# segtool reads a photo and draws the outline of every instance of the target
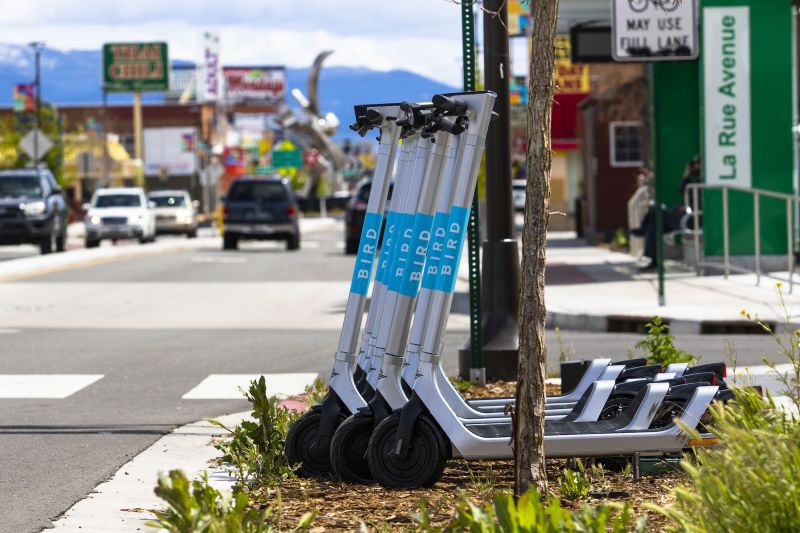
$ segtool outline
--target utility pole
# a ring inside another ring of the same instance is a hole
[[[487,232],[483,247],[481,295],[483,318],[482,328],[483,348],[483,360],[486,380],[516,380],[519,339],[518,317],[519,261],[518,245],[513,233],[513,214],[511,190],[509,82],[510,78],[507,4],[506,0],[485,0],[483,5],[485,89],[497,93],[494,110],[498,115],[489,127],[486,143],[486,202]],[[466,347],[460,351],[460,376],[467,377],[470,360]]]
[[[35,64],[35,107],[34,128],[35,134],[33,139],[34,167],[39,163],[39,148],[38,144],[39,130],[41,122],[41,89],[40,66],[40,60],[41,52],[46,44],[42,42],[36,41],[28,44],[33,49]]]

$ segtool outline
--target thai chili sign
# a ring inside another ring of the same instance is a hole
[[[103,45],[103,79],[106,90],[111,92],[162,91],[168,90],[169,84],[169,69],[167,43],[162,42],[151,43],[111,43]]]

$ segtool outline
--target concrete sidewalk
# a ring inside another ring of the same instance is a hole
[[[653,272],[639,273],[640,264],[631,256],[600,247],[588,246],[571,233],[554,232],[548,236],[546,282],[547,327],[587,331],[614,332],[638,331],[655,314],[670,322],[673,333],[740,333],[757,332],[758,328],[741,316],[743,310],[765,322],[780,327],[788,318],[792,328],[800,327],[800,286],[791,295],[786,281],[780,287],[786,307],[782,308],[775,279],[762,278],[760,286],[756,285],[756,275],[744,274],[730,275],[727,280],[722,276],[699,276],[677,264],[670,263],[665,282],[666,306],[658,306],[658,276]],[[466,261],[462,261],[460,279],[468,280]],[[787,273],[773,273],[779,278],[788,279]]]

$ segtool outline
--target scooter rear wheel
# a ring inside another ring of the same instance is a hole
[[[633,398],[626,396],[619,396],[615,397],[611,397],[604,406],[597,420],[610,420],[616,417],[624,411],[631,402]]]
[[[292,425],[287,434],[285,445],[285,454],[290,464],[298,466],[296,473],[302,477],[329,478],[334,474],[330,461],[330,454],[328,449],[321,449],[318,442],[318,432],[322,415],[314,410],[303,415]],[[340,414],[337,417],[336,426],[344,422],[344,416]]]
[[[347,418],[337,429],[331,443],[330,458],[334,473],[341,481],[359,484],[368,484],[374,482],[367,459],[367,453],[369,442],[374,426],[374,417],[358,413]]]
[[[447,450],[443,449],[440,443],[445,441],[437,435],[440,430],[428,414],[421,415],[417,420],[405,456],[400,456],[397,452],[397,434],[401,417],[396,412],[381,422],[374,430],[369,443],[368,456],[370,469],[376,481],[385,487],[406,489],[433,486],[441,476],[448,458]]]

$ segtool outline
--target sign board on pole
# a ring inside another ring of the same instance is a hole
[[[203,65],[199,90],[201,102],[210,102],[218,100],[220,96],[222,83],[221,74],[220,49],[220,39],[218,34],[205,32],[203,37],[204,42]]]
[[[197,171],[196,143],[197,135],[196,129],[191,127],[165,127],[163,128],[144,128],[144,171],[146,176],[160,176],[165,169],[170,175],[191,175]]]
[[[112,43],[103,45],[103,78],[105,89],[111,92],[131,92],[166,91],[169,87],[169,68],[167,44],[163,42],[153,42],[149,43]]]
[[[34,84],[15,84],[13,94],[13,108],[15,112],[33,112],[35,108]]]
[[[689,60],[698,58],[696,10],[696,0],[611,0],[613,12],[612,19],[612,54],[615,61],[629,61],[633,62],[652,61]]]
[[[704,20],[705,28],[703,41],[704,67],[704,105],[705,155],[703,163],[706,184],[724,184],[746,188],[752,187],[750,40],[749,6],[739,7],[704,7]]]
[[[40,159],[53,147],[53,142],[38,129],[29,131],[19,142],[19,148],[30,157],[33,158],[34,156],[35,147],[38,147],[38,155]]]
[[[267,103],[278,103],[284,99],[286,90],[286,72],[284,67],[223,67],[223,74],[225,85],[225,100],[230,102]]]
[[[197,83],[196,76],[196,67],[189,65],[184,66],[173,66],[170,71],[170,76],[169,89],[165,94],[166,101],[181,101],[181,103],[194,102],[196,99],[196,87]]]

